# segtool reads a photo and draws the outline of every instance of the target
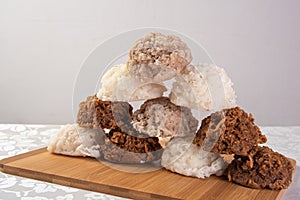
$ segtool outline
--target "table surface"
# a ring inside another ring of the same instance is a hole
[[[88,200],[95,199],[124,199],[115,196],[74,188],[59,185],[11,175],[0,172],[0,200],[16,199],[29,200],[42,200],[55,199],[59,200],[84,199]],[[0,160],[4,158],[23,153],[46,146],[50,136],[56,133],[61,126],[59,125],[32,125],[10,124],[0,124]],[[267,136],[268,140],[267,145],[273,149],[297,161],[297,168],[293,178],[293,183],[287,190],[281,199],[288,200],[300,200],[300,150],[299,146],[300,142],[300,127],[261,127],[262,132]]]

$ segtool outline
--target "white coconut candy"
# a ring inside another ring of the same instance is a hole
[[[196,177],[201,178],[209,177],[214,174],[218,176],[222,175],[228,165],[222,158],[220,155],[213,153],[204,151],[204,150],[192,143],[193,137],[189,137],[181,138],[183,137],[174,138],[169,142],[164,150],[161,161],[161,165],[170,171],[178,173],[183,175]]]
[[[175,104],[188,107],[194,109],[202,111],[211,111],[229,108],[236,106],[236,96],[233,88],[233,84],[231,80],[226,73],[224,69],[219,67],[212,64],[203,64],[198,66],[189,65],[185,71],[185,73],[181,75],[176,77],[176,80],[173,84],[171,92],[169,97],[171,101]]]
[[[163,93],[167,90],[163,83],[144,83],[136,79],[129,76],[127,68],[125,64],[121,64],[111,68],[107,73],[105,73],[101,80],[102,85],[97,95],[98,98],[103,100],[118,101],[134,101],[150,99],[159,97],[163,96]]]
[[[104,135],[102,131],[98,130],[82,128],[75,124],[67,124],[62,127],[56,134],[52,136],[48,142],[47,150],[52,153],[61,154],[71,156],[79,156],[100,157],[100,146],[104,141]]]

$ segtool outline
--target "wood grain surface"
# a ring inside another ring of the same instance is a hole
[[[280,199],[284,190],[279,191],[252,189],[228,182],[225,178],[212,176],[206,179],[201,179],[184,176],[161,169],[145,173],[129,173],[113,169],[95,159],[78,157],[73,157],[51,154],[44,148],[1,160],[0,163],[0,169],[2,172],[49,182],[78,188],[130,198],[139,199],[203,199],[207,200],[212,199],[232,200],[236,199],[240,200],[253,199],[259,200],[272,199]],[[121,166],[127,167],[138,170],[139,166]],[[296,165],[294,159],[292,164]]]

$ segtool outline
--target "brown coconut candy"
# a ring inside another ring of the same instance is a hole
[[[251,113],[248,115],[245,111],[238,107],[226,109],[216,112],[212,114],[203,120],[200,128],[196,134],[193,143],[204,148],[204,150],[220,154],[234,154],[239,155],[246,156],[251,149],[255,146],[259,144],[265,143],[267,139],[261,132],[258,126],[254,125],[254,119]]]
[[[250,151],[248,156],[240,156],[236,155],[235,158],[228,167],[227,172],[227,177],[229,180],[244,186],[260,189],[269,189],[278,190],[287,188],[291,184],[292,180],[292,176],[294,168],[291,162],[284,156],[279,153],[275,152],[271,149],[267,147],[256,146]]]
[[[119,163],[147,163],[155,161],[160,159],[162,152],[162,148],[157,137],[150,137],[147,135],[141,134],[134,130],[131,130],[129,135],[118,128],[112,130],[106,135],[107,137],[105,144],[101,146],[101,153],[105,160],[112,162]]]
[[[87,97],[86,101],[80,103],[77,118],[77,122],[80,127],[95,129],[102,129],[106,128],[109,129],[113,129],[117,127],[123,127],[131,123],[132,107],[129,103],[125,102],[120,102],[104,101],[100,99],[95,95]]]

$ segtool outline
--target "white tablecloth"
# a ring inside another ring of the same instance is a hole
[[[104,194],[59,185],[6,174],[0,172],[0,200],[18,199],[27,200],[49,200],[55,199],[59,200],[84,199],[122,199],[122,198]],[[3,124],[0,127],[0,159],[1,159],[23,153],[46,146],[48,140],[50,136],[56,133],[60,126],[54,125],[31,125]],[[265,133],[268,139],[267,145],[273,149],[297,161],[297,168],[294,176],[292,185],[288,188],[283,197],[286,200],[300,200],[300,194],[300,127],[262,127],[262,132]]]

